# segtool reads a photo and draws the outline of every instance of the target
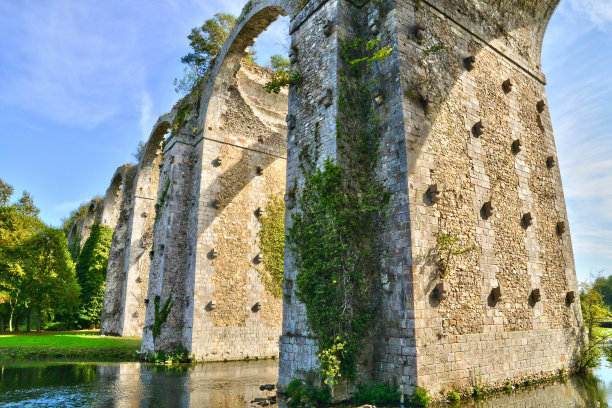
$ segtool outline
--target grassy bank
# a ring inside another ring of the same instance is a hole
[[[4,360],[15,359],[30,359],[76,357],[91,360],[114,360],[131,361],[136,360],[136,353],[140,348],[141,338],[124,338],[100,336],[97,331],[72,331],[68,332],[15,333],[0,335],[0,359]]]

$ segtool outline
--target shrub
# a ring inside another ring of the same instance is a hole
[[[398,385],[394,382],[392,386],[386,383],[379,383],[358,385],[356,394],[354,395],[353,400],[358,403],[363,404],[369,403],[370,404],[375,404],[399,402],[401,398],[401,394]]]
[[[431,401],[432,397],[431,397],[426,389],[421,387],[417,387],[416,390],[412,396],[412,398],[413,402],[419,406],[426,407],[428,407]]]

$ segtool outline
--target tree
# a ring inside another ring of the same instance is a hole
[[[612,307],[612,274],[606,278],[598,275],[604,272],[603,270],[598,273],[597,277],[594,282],[594,287],[602,296],[604,302],[609,308]]]
[[[26,273],[23,284],[23,295],[28,303],[28,330],[31,314],[35,313],[37,320],[37,331],[41,331],[41,322],[43,313],[50,315],[60,314],[65,315],[75,312],[79,302],[79,295],[80,289],[76,279],[74,265],[68,251],[66,238],[62,230],[47,227],[32,236],[22,245],[23,251],[26,255],[24,259],[24,269]]]
[[[184,77],[180,80],[175,78],[174,83],[176,87],[176,92],[186,94],[190,92],[199,82],[203,77],[214,59],[220,51],[230,32],[236,22],[236,17],[230,14],[220,13],[216,13],[212,19],[207,19],[201,27],[193,28],[187,38],[190,40],[189,46],[193,49],[190,53],[181,58],[181,62],[187,65],[184,70]]]
[[[113,232],[111,227],[96,223],[92,226],[90,234],[80,253],[76,269],[76,273],[79,284],[81,288],[81,307],[78,318],[79,322],[82,327],[99,327],[105,286],[106,273],[109,253]]]
[[[278,54],[277,54],[270,56],[270,60],[269,65],[270,69],[276,71],[280,69],[289,69],[290,67],[290,63],[289,59],[288,59],[282,55]]]
[[[146,143],[142,141],[140,141],[137,146],[136,151],[132,154],[133,156],[136,160],[137,164],[141,161],[144,155],[145,151]]]
[[[22,197],[15,203],[10,204],[10,199],[14,190],[11,186],[0,180],[0,301],[6,305],[4,309],[8,316],[9,330],[13,331],[13,319],[18,308],[27,306],[27,299],[22,295],[23,287],[27,271],[26,266],[29,254],[24,244],[28,238],[44,228],[44,224],[38,219],[39,210],[35,206],[29,193],[24,191]]]
[[[584,326],[587,332],[587,342],[582,349],[579,358],[577,365],[578,371],[588,371],[598,365],[602,355],[602,348],[612,336],[607,334],[599,327],[601,322],[610,319],[612,315],[609,309],[604,303],[602,295],[596,290],[595,283],[581,283],[580,297],[582,312]],[[606,352],[608,356],[612,353]]]

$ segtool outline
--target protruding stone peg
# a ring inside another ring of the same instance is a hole
[[[522,224],[524,228],[526,228],[532,225],[533,219],[533,218],[530,212],[526,213],[525,213],[522,218]]]
[[[258,217],[260,217],[264,215],[264,211],[263,208],[259,207],[255,210],[255,215]]]
[[[291,46],[289,53],[289,59],[291,64],[293,64],[297,62],[298,60],[298,48],[295,44]]]
[[[254,259],[255,263],[261,263],[263,260],[263,253],[262,255],[261,253],[257,255]]]
[[[491,292],[491,298],[496,304],[501,298],[501,289],[499,285],[495,287],[494,287]]]
[[[565,222],[561,221],[557,223],[556,228],[556,232],[559,236],[563,235],[566,230],[566,226]]]
[[[429,94],[422,95],[424,94],[419,94],[419,100],[423,108],[425,114],[430,114],[432,105],[433,99]]]
[[[481,211],[484,218],[488,218],[491,217],[493,209],[491,200],[483,204]]]
[[[333,101],[333,91],[330,89],[326,89],[326,90],[321,98],[320,97],[319,104],[323,104],[326,108],[332,105]]]
[[[437,184],[433,184],[429,186],[427,193],[428,197],[432,203],[436,203],[440,201],[442,192],[441,186]]]
[[[218,200],[212,200],[210,204],[211,207],[215,209],[217,209],[219,207],[219,203]]]
[[[326,37],[330,37],[333,32],[334,28],[334,24],[333,20],[327,20],[324,25],[323,28],[323,32]]]
[[[550,169],[554,167],[556,163],[554,156],[548,156],[546,160],[546,167]]]
[[[541,299],[541,295],[540,290],[538,287],[537,289],[533,289],[530,296],[532,302],[535,303],[539,302]]]
[[[295,116],[290,114],[286,116],[286,121],[288,129],[292,130],[295,129],[296,125],[296,118]]]
[[[260,311],[261,307],[261,303],[260,302],[256,302],[252,307],[253,308],[251,308],[253,312],[257,312]]]
[[[434,290],[434,294],[436,298],[440,301],[445,300],[447,297],[447,284],[444,282],[440,282],[435,286]]]
[[[543,113],[544,109],[545,111],[546,103],[543,101],[545,100],[541,100],[536,103],[537,112],[539,113]]]
[[[470,71],[473,69],[476,61],[476,57],[472,55],[466,58],[464,58],[464,65],[467,70]]]
[[[569,305],[573,304],[575,301],[576,296],[574,291],[568,291],[566,294],[566,304]]]
[[[212,301],[209,301],[205,308],[207,311],[211,311],[215,309],[216,307],[216,301],[214,300],[210,300]]]
[[[502,86],[505,93],[508,93],[512,91],[514,85],[511,79],[508,79],[503,82]]]
[[[288,209],[293,209],[295,205],[294,200],[289,194],[285,194],[284,199],[285,202]]]
[[[218,257],[219,256],[219,252],[215,249],[211,249],[208,254],[209,259],[214,259]]]
[[[259,176],[263,175],[264,170],[263,167],[259,166],[257,166],[256,169],[256,174]]]
[[[382,93],[378,93],[375,97],[374,99],[376,104],[380,106],[381,105],[384,103],[384,95],[383,97]]]
[[[415,25],[414,33],[415,39],[418,44],[422,44],[424,40],[425,36],[425,29],[423,26],[419,25],[417,25],[416,27]]]
[[[522,147],[522,143],[521,143],[520,139],[517,139],[513,141],[511,146],[512,150],[513,153],[516,154],[520,152]]]
[[[484,133],[485,127],[482,121],[483,120],[481,120],[474,124],[474,125],[472,129],[473,134],[475,137],[479,137],[480,136]]]
[[[220,156],[216,158],[213,161],[213,166],[217,167],[221,166],[222,162],[222,160]]]

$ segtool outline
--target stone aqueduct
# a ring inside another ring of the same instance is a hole
[[[392,193],[390,213],[379,233],[388,246],[380,276],[383,287],[379,329],[366,341],[360,374],[378,382],[396,378],[408,391],[418,384],[435,392],[479,380],[490,384],[554,372],[570,365],[581,341],[580,301],[571,301],[577,287],[570,236],[550,117],[546,107],[545,80],[539,65],[544,30],[559,0],[311,0],[304,5],[295,0],[254,0],[248,4],[208,74],[202,93],[178,131],[172,129],[180,110],[179,104],[157,121],[139,165],[118,167],[104,200],[92,201],[85,218],[71,229],[85,240],[95,219],[115,228],[108,267],[102,331],[125,336],[142,335],[144,352],[182,344],[201,361],[280,355],[280,385],[317,366],[316,349],[308,334],[304,308],[292,292],[296,273],[287,252],[282,300],[267,293],[260,276],[257,208],[262,208],[271,197],[301,184],[297,155],[301,147],[318,142],[324,156],[341,162],[335,139],[338,104],[339,42],[358,31],[393,48],[391,56],[378,64],[381,86],[376,106],[384,127],[376,176]],[[292,67],[301,71],[303,82],[276,96],[262,90],[271,73],[243,62],[245,48],[280,15],[290,15]],[[439,233],[446,230],[479,247],[464,257],[443,285],[447,298],[440,302],[437,272],[430,259]],[[157,339],[151,333],[156,295],[164,302],[172,294],[174,306]],[[428,58],[426,51],[444,43],[443,51]],[[415,78],[420,78],[418,98],[413,97]],[[315,126],[320,130],[320,140],[314,140]]]

